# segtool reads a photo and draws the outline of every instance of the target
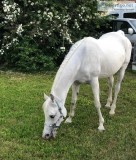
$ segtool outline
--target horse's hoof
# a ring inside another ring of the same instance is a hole
[[[65,123],[72,123],[72,120],[69,116],[65,121]]]
[[[104,126],[99,126],[98,129],[100,132],[104,131],[105,130]]]
[[[110,111],[109,113],[112,117],[115,113],[114,111]]]
[[[112,107],[108,104],[106,104],[105,107],[109,109]]]

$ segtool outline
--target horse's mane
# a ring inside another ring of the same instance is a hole
[[[73,44],[65,58],[62,63],[56,75],[55,80],[53,85],[54,87],[56,83],[60,77],[60,76],[64,69],[66,65],[75,52],[76,50],[80,45],[84,39],[82,39],[78,41],[74,44]]]
[[[83,39],[78,41],[74,44],[73,44],[65,58],[62,63],[58,71],[58,75],[61,71],[62,73],[62,71],[67,63],[70,59],[74,53],[77,48],[79,47],[83,40]]]

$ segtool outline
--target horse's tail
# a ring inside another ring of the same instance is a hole
[[[126,36],[125,38],[126,44],[125,42],[126,46],[125,44],[126,56],[125,63],[129,63],[130,61],[132,49],[132,45],[130,41]]]
[[[117,32],[122,35],[125,36],[125,35],[124,31],[120,30],[117,31]]]

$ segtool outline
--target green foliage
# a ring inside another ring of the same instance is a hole
[[[80,0],[72,1],[74,0],[65,1],[67,0],[61,1],[29,0],[18,1],[16,0],[11,1],[3,0],[1,3],[2,9],[0,19],[1,23],[0,27],[2,31],[0,45],[1,43],[0,56],[0,62],[6,66],[15,67],[24,70],[38,70],[45,69],[47,70],[52,68],[54,62],[54,66],[59,65],[73,43],[82,38],[88,36],[93,36],[98,37],[102,33],[98,30],[100,29],[100,24],[103,20],[97,12],[97,0],[89,1],[91,0],[84,1]]]
[[[38,48],[37,44],[32,40],[27,37],[24,37],[24,39],[21,39],[20,42],[15,45],[14,45],[10,48],[8,53],[6,54],[5,55],[6,61],[10,67],[16,67],[17,70],[22,71],[34,71],[39,70],[37,71],[44,70],[52,70],[54,67],[53,58],[49,56],[48,56]]]

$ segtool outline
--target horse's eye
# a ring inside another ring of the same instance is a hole
[[[49,117],[53,119],[55,116],[56,115],[49,115],[51,116]]]

